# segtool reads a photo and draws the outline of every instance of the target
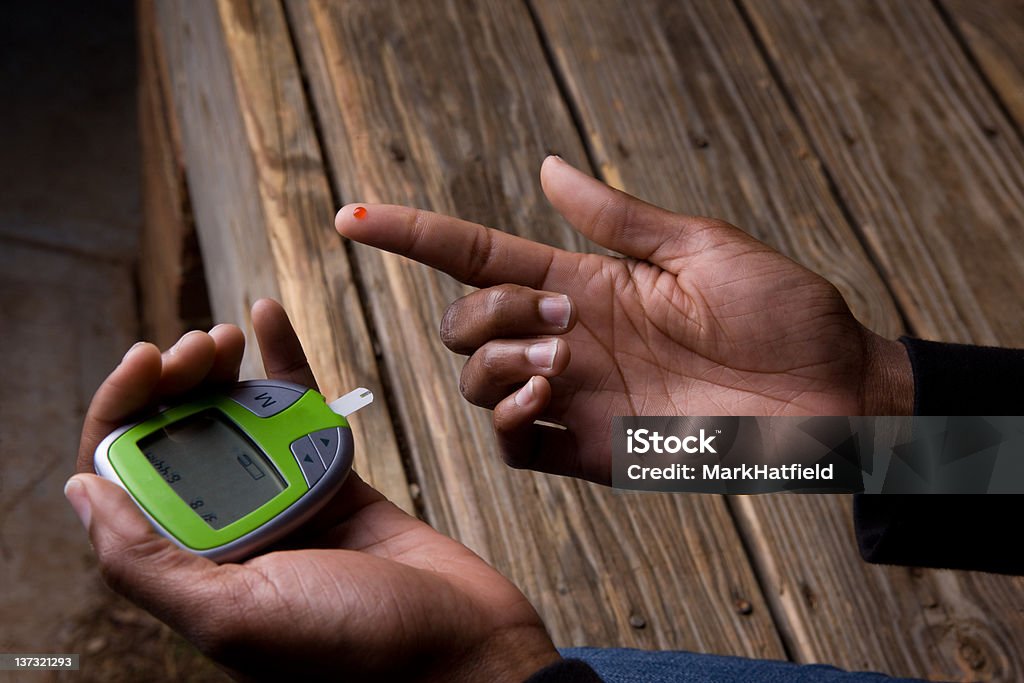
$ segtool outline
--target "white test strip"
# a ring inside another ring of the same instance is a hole
[[[373,402],[374,396],[371,390],[361,387],[347,393],[327,405],[332,411],[344,417],[347,417]]]

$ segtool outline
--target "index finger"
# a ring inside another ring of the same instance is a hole
[[[489,287],[497,284],[510,283],[541,289],[560,255],[567,255],[564,251],[477,224],[428,211],[393,205],[367,204],[352,204],[341,208],[336,217],[336,227],[339,233],[355,241],[402,255],[444,272],[466,284],[478,287]]]
[[[300,342],[287,314],[282,305],[273,299],[260,299],[254,303],[251,312],[251,317],[263,362],[268,378],[288,381],[315,389],[318,385],[306,357]]]

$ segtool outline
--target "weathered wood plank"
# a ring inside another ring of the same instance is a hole
[[[1024,215],[1024,147],[931,3],[816,3],[789,1],[781,3],[746,3],[746,7],[840,193],[891,283],[916,333],[941,339],[1024,345],[1024,319],[1018,295],[1024,267],[1021,223]],[[898,595],[915,594],[923,620],[907,631],[917,641],[935,639],[930,674],[976,679],[1018,680],[1024,671],[1024,579],[946,572],[910,573],[911,582]]]
[[[1024,52],[1021,48],[1024,43],[1024,4],[1018,0],[988,0],[981,2],[966,0],[943,0],[942,4],[955,22],[996,92],[1020,127],[1024,127]]]
[[[875,2],[818,3],[790,0],[778,3],[750,3],[746,6],[820,154],[905,309],[915,332],[947,340],[1024,345],[1024,322],[1020,300],[1005,293],[1018,290],[1024,273],[1024,245],[1021,218],[1024,213],[1024,146],[931,4]]]
[[[302,85],[280,6],[272,1],[200,3],[171,0],[157,2],[157,18],[169,72],[197,225],[215,317],[249,327],[248,310],[252,301],[263,296],[278,297],[289,311],[323,391],[330,397],[356,386],[367,386],[382,395],[376,360],[343,245],[333,230],[333,204],[314,130],[305,103]],[[359,415],[356,442],[356,467],[361,475],[409,511],[413,507],[386,403],[382,401]],[[250,377],[261,372],[253,348],[249,348],[243,372]]]
[[[769,242],[837,284],[861,320],[881,334],[895,335],[900,327],[892,300],[831,195],[819,161],[808,145],[742,25],[740,17],[728,3],[644,1],[624,5],[608,0],[586,2],[537,0],[533,3],[558,65],[582,117],[593,154],[607,182],[678,212],[723,218]]]
[[[737,223],[838,284],[861,320],[881,333],[894,336],[901,328],[892,299],[833,195],[819,161],[733,4],[716,2],[567,2],[534,0],[536,15],[579,113],[597,163],[607,180],[652,202],[685,212],[716,215]],[[1009,624],[977,618],[980,610],[1002,616],[1013,581],[997,578],[868,566],[859,559],[854,542],[848,498],[834,496],[740,497],[731,500],[790,651],[798,659],[901,674],[975,678],[990,673],[1005,676],[1021,670],[1012,634],[1020,615],[1009,615]],[[983,657],[969,661],[963,653],[976,647]],[[906,68],[898,78],[914,78],[918,68]],[[967,592],[980,601],[981,608],[962,598]],[[825,42],[812,30],[804,41]],[[876,44],[860,41],[860,50],[870,52]]]
[[[783,623],[789,647],[798,659],[938,680],[1015,681],[1021,677],[1021,616],[1020,579],[976,573],[865,565],[856,553],[849,507],[834,505],[827,496],[793,496],[767,501],[741,497],[733,501],[748,538],[759,538],[763,548],[772,550],[757,554],[759,569],[776,611],[787,616]]]
[[[168,78],[156,32],[153,3],[145,0],[137,4],[139,67],[138,111],[142,165],[142,193],[143,227],[140,238],[138,267],[143,337],[165,348],[172,344],[188,329],[210,326],[209,305],[191,210],[181,153],[180,134],[169,108]]]
[[[445,277],[400,258],[357,246],[355,250],[399,410],[430,521],[471,546],[515,580],[538,607],[558,645],[578,644],[681,648],[779,658],[785,656],[723,500],[715,497],[627,496],[575,481],[509,470],[497,459],[487,413],[464,402],[456,389],[461,360],[443,350],[435,333],[444,306],[467,290]],[[287,4],[303,66],[308,76],[338,194],[346,201],[383,201],[414,205],[469,218],[562,246],[579,249],[581,242],[548,207],[534,178],[542,158],[551,150],[586,168],[580,141],[552,77],[525,6],[508,2],[307,2],[301,0]],[[736,610],[736,600],[748,600],[754,610]]]

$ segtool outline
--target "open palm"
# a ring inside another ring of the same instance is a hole
[[[183,550],[157,533],[122,489],[94,475],[79,474],[67,494],[88,528],[104,574],[111,586],[161,618],[234,674],[253,679],[412,680],[521,680],[558,657],[535,610],[514,585],[465,547],[399,509],[352,472],[341,489],[305,528],[279,547],[243,563],[221,565]],[[207,333],[190,332],[166,355],[148,343],[134,347],[98,390],[86,417],[79,454],[79,472],[92,472],[92,451],[107,432],[170,396],[236,380],[244,343],[240,329],[224,324]],[[269,377],[314,387],[316,383],[282,307],[265,299],[255,306],[252,318]]]
[[[572,357],[565,370],[550,380],[553,395],[544,415],[570,428],[583,452],[609,452],[607,427],[613,415],[702,415],[859,414],[860,388],[865,353],[860,328],[834,286],[726,224],[708,224],[702,245],[690,245],[686,256],[658,263],[593,255],[573,255],[577,272],[567,280],[552,277],[543,289],[569,292],[578,314],[576,326],[565,335]],[[729,261],[742,261],[742,269],[731,269]]]
[[[598,244],[623,254],[624,258],[564,251],[445,216],[393,206],[370,206],[366,220],[355,220],[347,208],[338,213],[338,230],[348,237],[416,259],[482,289],[454,303],[445,315],[441,337],[451,349],[470,356],[462,376],[462,392],[474,403],[495,409],[494,422],[505,456],[511,464],[607,482],[610,477],[610,422],[613,415],[708,415],[859,414],[865,411],[865,381],[880,339],[857,322],[835,286],[737,228],[721,221],[671,213],[608,187],[551,156],[545,163],[540,178],[551,204],[580,232]],[[562,320],[537,314],[544,300],[566,295],[573,309]],[[566,427],[560,431],[533,424],[534,419],[550,420]],[[551,347],[550,362],[543,362],[541,350]]]
[[[339,494],[341,523],[318,534],[295,539],[292,548],[259,556],[240,566],[215,568],[227,571],[223,581],[207,588],[216,601],[205,608],[219,620],[232,613],[232,626],[206,649],[221,663],[246,675],[294,674],[297,660],[308,673],[328,674],[348,679],[475,680],[484,675],[503,677],[526,665],[517,675],[524,677],[555,657],[538,615],[521,592],[468,548],[409,516],[355,477]],[[247,586],[242,598],[227,605],[216,596],[237,596],[239,582]],[[501,652],[517,652],[518,663],[502,662]]]

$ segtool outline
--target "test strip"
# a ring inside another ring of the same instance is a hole
[[[352,391],[329,403],[328,406],[332,411],[344,417],[347,417],[373,402],[374,398],[372,391],[365,388],[361,387]]]

